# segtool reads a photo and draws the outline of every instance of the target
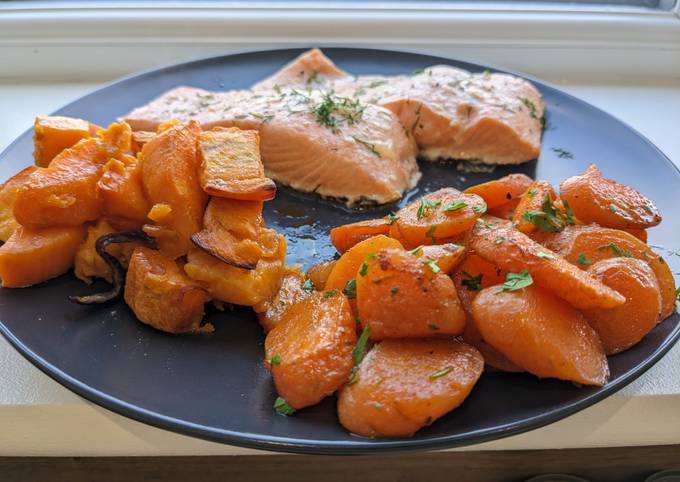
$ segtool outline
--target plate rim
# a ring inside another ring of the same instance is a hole
[[[154,427],[204,440],[246,448],[279,452],[327,455],[354,455],[418,451],[459,447],[500,439],[530,431],[566,418],[607,398],[632,382],[652,367],[673,347],[680,337],[680,322],[676,325],[659,346],[633,369],[583,398],[520,421],[494,428],[472,431],[462,435],[443,435],[422,440],[414,439],[370,439],[357,437],[356,441],[303,440],[294,438],[241,432],[206,426],[158,413],[109,395],[78,380],[36,354],[27,346],[0,320],[0,334],[25,358],[41,371],[60,384],[79,396],[117,414]],[[602,109],[535,77],[485,63],[481,64],[471,61],[407,50],[396,50],[334,45],[317,47],[329,53],[339,50],[353,50],[378,54],[405,54],[433,59],[438,61],[462,63],[513,75],[529,80],[542,88],[551,90],[583,107],[597,112],[624,126],[650,147],[679,175],[680,169],[657,146],[635,128]],[[187,68],[228,58],[262,54],[297,55],[313,47],[296,47],[275,49],[250,49],[228,54],[206,56],[136,72],[110,81],[61,106],[55,112],[63,110],[87,97],[105,92],[109,88],[123,82],[179,68]],[[0,159],[31,131],[30,127],[14,139],[0,154]],[[660,323],[665,323],[680,315],[674,314]]]

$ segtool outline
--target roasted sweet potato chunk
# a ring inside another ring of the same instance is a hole
[[[107,216],[138,221],[140,227],[143,222],[147,221],[147,214],[151,208],[151,204],[146,197],[142,181],[141,168],[141,162],[137,158],[124,154],[117,159],[112,157],[104,166],[102,175],[97,185],[103,201],[103,211]]]
[[[74,265],[74,272],[77,277],[88,284],[92,282],[93,278],[100,278],[104,279],[110,283],[113,281],[111,267],[96,251],[96,242],[102,236],[119,231],[108,223],[106,219],[100,219],[96,224],[88,227],[85,241],[79,246],[75,256]],[[113,243],[108,246],[107,251],[112,255],[118,259],[122,266],[127,267],[135,246],[129,243]]]
[[[169,127],[145,144],[140,155],[142,162],[142,180],[147,199],[155,206],[160,206],[149,215],[157,223],[157,228],[145,229],[149,235],[156,237],[161,251],[173,259],[185,255],[191,246],[191,235],[201,230],[203,214],[208,197],[199,184],[198,175],[199,162],[197,154],[197,144],[201,129],[196,121]]]
[[[332,228],[330,232],[330,238],[332,243],[339,253],[343,253],[358,243],[366,239],[379,235],[388,235],[390,231],[390,227],[393,221],[382,218],[361,221]]]
[[[0,248],[0,277],[4,288],[24,287],[43,282],[66,272],[72,266],[77,249],[85,237],[85,228],[81,226],[38,229],[33,229],[20,226]]]
[[[200,177],[200,183],[204,191],[213,196],[225,197],[233,199],[255,201],[266,201],[274,198],[276,193],[276,185],[272,180],[264,176],[264,168],[260,158],[259,143],[259,135],[257,131],[251,130],[242,130],[235,128],[216,128],[211,131],[201,133],[199,137]]]
[[[131,149],[132,153],[136,155],[142,150],[143,146],[151,140],[157,133],[148,131],[133,131],[131,138]]]
[[[191,237],[193,243],[213,256],[230,265],[245,269],[255,269],[259,259],[275,257],[279,250],[280,237],[276,231],[263,227],[262,201],[244,201],[213,197],[209,202],[204,215],[203,229]]]
[[[463,332],[465,325],[465,315],[451,278],[445,274],[430,260],[400,249],[381,249],[372,256],[367,256],[359,270],[356,280],[356,293],[359,318],[363,327],[369,327],[371,339],[378,340],[386,338],[425,337],[439,335],[457,335]]]
[[[532,182],[524,193],[523,193],[519,203],[515,209],[512,219],[518,230],[526,234],[534,232],[537,228],[536,224],[530,220],[537,216],[544,216],[545,214],[542,207],[546,201],[553,202],[556,198],[553,187],[546,181],[539,180]]]
[[[19,226],[13,215],[13,209],[17,194],[32,173],[39,168],[31,166],[17,173],[0,186],[0,241],[6,241]]]
[[[519,199],[522,195],[529,187],[533,180],[529,177],[523,174],[511,174],[501,178],[472,186],[463,191],[467,194],[475,194],[481,197],[485,202],[489,210],[497,208],[514,200]]]
[[[404,247],[410,249],[422,245],[437,244],[443,240],[453,237],[468,230],[479,216],[486,211],[486,205],[483,199],[475,194],[464,194],[452,188],[444,188],[435,192],[428,194],[398,211],[396,220],[392,226],[392,230],[396,239],[403,240]]]
[[[265,342],[265,362],[270,369],[278,393],[294,410],[315,404],[330,395],[347,382],[354,363],[352,353],[356,340],[355,322],[347,299],[338,291],[324,293],[314,292],[303,300],[291,306],[277,325],[267,336]]]
[[[607,359],[598,336],[581,314],[567,303],[544,289],[534,286],[514,291],[503,291],[501,284],[482,290],[473,301],[472,310],[475,322],[484,340],[503,354],[512,362],[540,378],[555,378],[572,381],[586,385],[601,386],[606,382],[609,374]]]
[[[668,265],[661,256],[655,253],[651,248],[629,233],[620,230],[604,228],[597,226],[569,226],[559,233],[552,234],[545,239],[544,243],[546,247],[562,256],[568,261],[583,269],[587,269],[591,264],[601,260],[616,257],[631,257],[645,261],[653,270],[657,278],[662,299],[662,307],[660,319],[665,319],[674,311],[676,298],[675,291],[676,287],[673,275]]]
[[[72,147],[82,139],[87,138],[96,133],[97,127],[92,125],[87,121],[81,119],[58,116],[40,116],[35,118],[33,141],[34,139],[34,157],[36,165],[42,167],[46,167],[50,164],[51,160],[65,149]]]
[[[378,235],[360,242],[351,248],[340,257],[335,263],[330,273],[326,282],[325,289],[329,290],[332,289],[342,290],[350,280],[355,279],[360,268],[367,256],[377,253],[381,248],[402,248],[401,244],[396,240],[382,235]]]
[[[626,297],[626,303],[619,307],[607,310],[601,309],[584,310],[583,315],[599,335],[606,353],[611,354],[620,352],[639,342],[651,329],[655,327],[660,316],[661,308],[661,298],[656,277],[650,267],[645,262],[636,259],[619,257],[600,261],[592,265],[588,270],[594,276]]]
[[[180,333],[201,331],[200,323],[204,313],[204,304],[209,298],[205,290],[189,279],[175,261],[154,250],[142,247],[136,247],[132,256],[125,281],[125,301],[139,320],[159,330],[171,333]]]
[[[622,305],[626,300],[623,296],[593,277],[577,268],[557,254],[539,244],[513,227],[511,223],[487,216],[475,225],[471,233],[469,247],[479,255],[506,271],[518,273],[527,269],[537,284],[551,291],[579,309],[600,308],[611,308]]]
[[[653,202],[635,189],[612,180],[604,178],[600,170],[594,165],[590,165],[584,174],[566,179],[560,186],[560,197],[568,202],[577,217],[587,223],[596,223],[605,227],[624,229],[629,228],[644,229],[658,225],[662,218]]]
[[[385,340],[374,346],[361,363],[353,384],[347,384],[341,389],[338,399],[338,414],[341,424],[352,433],[369,437],[408,437],[459,406],[466,398],[481,375],[483,368],[483,358],[474,348],[460,341],[449,339],[400,339],[396,340]]]
[[[266,333],[270,332],[282,320],[286,313],[292,306],[306,298],[314,291],[312,287],[305,283],[305,278],[299,271],[290,269],[282,278],[280,287],[274,298],[267,302],[264,306],[264,310],[257,313],[258,318],[261,325]]]

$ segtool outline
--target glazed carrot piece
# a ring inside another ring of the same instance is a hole
[[[359,317],[362,327],[369,327],[371,339],[378,340],[386,338],[423,337],[442,335],[457,335],[463,332],[465,325],[465,314],[451,279],[432,261],[401,249],[381,249],[372,256],[366,256],[356,279],[356,297]]]
[[[187,277],[175,261],[154,250],[142,247],[136,247],[132,256],[126,277],[124,299],[139,320],[159,330],[171,333],[180,333],[202,331],[200,325],[204,312],[204,305],[209,299],[208,293]],[[210,326],[204,331],[213,331]]]
[[[383,218],[378,219],[372,219],[339,226],[331,229],[330,234],[331,243],[333,244],[339,253],[343,253],[358,243],[373,236],[382,235],[388,235],[390,231],[390,226],[394,222]]]
[[[260,156],[258,132],[253,130],[243,130],[233,127],[231,128],[216,128],[208,132],[202,132],[199,137],[198,151],[201,162],[200,169],[200,183],[204,191],[213,196],[250,201],[265,201],[273,199],[276,194],[276,186],[274,181],[264,176],[264,169]]]
[[[34,166],[30,166],[17,173],[0,186],[0,241],[5,242],[19,226],[13,215],[13,211],[16,198],[19,191],[27,181],[32,173],[39,168]]]
[[[467,194],[475,194],[481,197],[485,202],[489,210],[497,208],[514,200],[519,199],[522,195],[530,186],[533,181],[531,178],[523,174],[511,174],[501,178],[476,185],[466,188],[463,192]]]
[[[137,155],[142,150],[143,146],[151,140],[156,134],[156,132],[144,131],[133,131],[131,138],[131,150],[134,155]]]
[[[629,228],[627,229],[622,229],[622,231],[629,232],[627,233],[631,234],[646,244],[648,240],[648,234],[646,230],[642,229]]]
[[[660,316],[661,308],[661,298],[658,283],[654,274],[649,265],[640,260],[629,258],[613,258],[595,263],[587,270],[597,278],[626,297],[626,303],[619,307],[607,310],[599,309],[584,310],[583,314],[589,323],[599,335],[606,353],[611,354],[617,353],[627,349],[637,343],[650,331],[655,327]]]
[[[633,188],[603,177],[602,172],[593,164],[588,167],[584,174],[566,179],[560,186],[560,197],[567,201],[577,217],[587,223],[596,223],[602,226],[621,229],[626,228],[644,229],[658,225],[662,218],[653,202],[645,196]]]
[[[535,215],[544,216],[542,206],[547,202],[552,203],[556,198],[553,187],[546,181],[539,180],[533,182],[527,189],[522,196],[514,212],[512,219],[516,225],[518,230],[526,234],[533,233],[537,228],[535,223],[531,221]]]
[[[58,116],[39,116],[35,118],[33,139],[34,141],[34,157],[36,166],[46,167],[50,164],[51,160],[64,150],[72,147],[82,139],[90,137],[96,133],[96,126],[92,126],[89,122],[81,119]]]
[[[471,233],[470,248],[478,254],[506,271],[517,273],[527,269],[536,283],[566,300],[578,309],[599,308],[611,308],[622,305],[626,300],[623,296],[573,265],[555,253],[534,241],[516,229],[508,222],[486,216],[476,224]]]
[[[340,257],[335,263],[327,279],[325,287],[326,290],[336,289],[337,290],[343,290],[349,281],[356,278],[359,270],[366,257],[372,253],[374,254],[382,248],[402,248],[401,244],[396,240],[387,237],[382,235],[378,235],[360,242],[351,248]]]
[[[368,437],[408,437],[462,404],[479,378],[483,369],[483,360],[477,350],[462,342],[450,339],[400,339],[396,340],[385,340],[376,345],[364,358],[355,377],[355,382],[343,386],[338,397],[338,414],[341,424],[352,433]]]
[[[662,297],[662,307],[660,319],[665,319],[675,310],[676,288],[675,280],[671,271],[665,260],[644,243],[632,235],[624,231],[596,226],[569,226],[559,233],[552,233],[544,240],[544,245],[581,269],[586,269],[592,264],[598,261],[615,257],[631,257],[645,261],[655,273]]]
[[[309,284],[305,284],[306,279],[298,270],[289,270],[287,274],[283,276],[279,290],[272,300],[267,302],[263,310],[257,313],[258,319],[265,332],[268,333],[281,322],[289,308],[309,296],[314,290]]]
[[[468,230],[474,223],[477,218],[486,211],[486,205],[481,197],[474,194],[464,194],[452,188],[444,188],[424,196],[419,200],[411,203],[397,212],[397,221],[392,226],[396,239],[405,241],[404,247],[410,249],[422,245],[438,244],[442,240],[451,238]]]
[[[318,290],[324,289],[331,272],[334,268],[337,261],[335,259],[318,263],[310,267],[305,274],[306,278],[310,280],[315,288]]]
[[[103,201],[103,210],[105,215],[125,219],[136,220],[143,224],[147,220],[147,214],[152,207],[144,192],[141,170],[141,162],[135,157],[127,155],[122,155],[118,159],[112,158],[103,166],[103,173],[97,184],[98,189]]]
[[[73,264],[76,252],[85,237],[85,226],[33,229],[20,226],[0,248],[0,276],[3,288],[13,288],[30,286],[47,280],[65,273]]]
[[[481,290],[473,302],[472,311],[475,322],[484,340],[506,356],[512,362],[540,378],[555,378],[572,381],[586,385],[601,386],[606,382],[609,374],[607,359],[598,336],[581,314],[567,303],[544,289],[534,286],[512,291],[504,291],[501,284]]]
[[[289,308],[281,320],[265,338],[265,364],[270,369],[278,393],[291,408],[298,409],[315,404],[330,395],[347,382],[354,364],[352,353],[356,342],[355,322],[347,299],[337,291],[324,292],[315,292]]]
[[[522,198],[516,198],[509,202],[492,209],[489,209],[488,214],[501,219],[512,220],[515,212]]]
[[[463,260],[466,251],[464,246],[453,243],[447,243],[445,244],[424,246],[417,250],[416,251],[416,255],[422,260],[431,260],[436,264],[443,273],[449,274]]]

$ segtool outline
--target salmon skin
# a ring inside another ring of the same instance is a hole
[[[409,75],[389,76],[353,76],[339,68],[317,48],[304,53],[270,77],[254,85],[252,89],[217,93],[191,87],[177,87],[122,118],[136,131],[153,131],[162,123],[172,119],[183,121],[197,120],[205,130],[219,125],[258,130],[261,138],[261,154],[267,176],[296,189],[344,200],[350,206],[387,203],[398,199],[418,182],[420,175],[415,159],[465,159],[491,164],[516,164],[536,158],[539,154],[544,106],[540,93],[528,81],[506,74],[474,73],[448,66],[434,66]]]

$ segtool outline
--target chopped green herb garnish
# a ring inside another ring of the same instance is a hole
[[[393,213],[390,213],[383,218],[388,221],[391,225],[399,219],[399,216],[398,216]]]
[[[365,107],[359,100],[346,97],[340,97],[331,92],[327,92],[324,96],[322,102],[316,105],[312,108],[312,112],[315,116],[318,124],[328,127],[335,131],[340,124],[345,123],[350,125],[355,124],[361,120]]]
[[[527,270],[524,270],[518,273],[507,273],[506,277],[506,281],[503,283],[501,291],[514,291],[525,288],[529,286],[533,283],[533,278]]]
[[[290,406],[286,401],[286,400],[281,397],[277,397],[274,403],[274,408],[277,413],[284,416],[289,416],[295,413],[295,409]]]
[[[314,70],[311,75],[307,78],[306,84],[309,85],[313,83],[319,83],[323,81],[323,79],[319,80],[319,72],[316,70]]]
[[[548,193],[546,195],[540,211],[536,210],[527,211],[522,214],[523,219],[535,225],[539,230],[547,232],[560,232],[564,227],[565,222],[564,222],[562,214],[556,210]]]
[[[367,85],[367,88],[373,88],[378,87],[387,83],[387,81],[385,80],[376,80],[378,81],[374,81]]]
[[[282,359],[280,355],[278,354],[276,354],[269,359],[268,363],[271,365],[277,365],[281,363]]]
[[[464,277],[461,281],[461,284],[466,287],[468,291],[477,291],[480,289],[483,276],[482,272],[478,276],[474,276],[464,271],[462,273]]]
[[[373,406],[374,409],[378,411],[382,411],[383,407],[383,405],[377,402],[373,402],[372,406]]]
[[[616,213],[618,210],[618,208],[613,204],[609,204],[608,208],[612,213]]]
[[[376,149],[376,145],[375,144],[357,137],[356,136],[352,136],[352,137],[355,141],[369,149],[372,153],[379,157],[381,157],[381,156],[380,152]]]
[[[580,253],[577,258],[577,262],[582,265],[590,265],[592,264],[592,260],[591,262],[584,253]]]
[[[348,298],[352,299],[356,298],[356,280],[354,279],[350,279],[345,285],[343,289],[343,294],[345,294]]]
[[[574,157],[572,153],[562,148],[556,148],[554,147],[550,149],[555,152],[559,158],[566,159],[573,159],[573,156]]]
[[[461,200],[454,202],[450,203],[443,208],[443,211],[455,211],[463,208],[467,206],[467,202]]]
[[[314,286],[313,282],[309,279],[306,279],[302,284],[302,289],[307,292],[309,292],[313,291],[314,287]]]
[[[502,244],[505,239],[505,237],[501,236],[497,236],[494,242],[495,242],[496,245]]]
[[[433,273],[439,273],[441,270],[435,261],[424,259],[426,260],[422,260],[422,264],[423,264],[429,267]]]
[[[336,290],[328,290],[324,292],[324,298],[331,298],[335,296],[337,294]]]
[[[422,246],[419,246],[409,251],[409,253],[415,256],[420,256],[418,255],[422,254],[423,249]]]
[[[482,214],[486,212],[487,211],[487,207],[485,204],[482,206],[473,206],[472,209],[474,213],[478,214]]]
[[[525,97],[520,97],[519,100],[526,106],[529,111],[530,117],[534,119],[538,119],[537,114],[536,106],[535,105],[532,101]]]
[[[441,205],[441,201],[431,201],[426,198],[421,198],[419,207],[416,214],[418,220],[428,215],[429,211],[433,209],[437,209]]]
[[[680,287],[678,287],[675,291],[675,296],[677,301],[680,302]]]
[[[399,288],[397,287],[393,287],[390,289],[390,293],[392,297],[393,296],[397,294],[399,290]]]
[[[436,225],[432,225],[425,234],[425,235],[431,239],[433,244],[437,244],[437,239],[434,234],[437,226]]]
[[[534,188],[532,188],[527,191],[527,195],[532,198],[536,195],[538,191]]]
[[[601,250],[605,250],[610,249],[616,257],[626,257],[631,258],[634,256],[628,251],[624,250],[614,243],[610,243],[597,249]]]
[[[359,274],[360,275],[362,276],[366,276],[368,269],[368,261],[369,261],[375,257],[375,253],[369,253],[365,258],[360,267]]]
[[[489,78],[491,74],[491,71],[489,69],[485,69],[483,72],[483,76],[486,78]]]
[[[538,252],[536,257],[553,260],[557,258],[552,254],[544,252]]]
[[[444,376],[453,371],[453,367],[452,366],[448,366],[446,367],[436,371],[429,375],[429,379],[432,380],[437,379]]]
[[[256,118],[260,119],[262,124],[267,123],[273,119],[274,115],[273,114],[269,115],[263,115],[256,113],[250,113],[250,115]]]
[[[429,324],[428,327],[431,331],[438,331],[439,329],[438,325],[434,324]]]
[[[358,339],[356,344],[352,351],[352,355],[355,365],[359,365],[363,359],[366,345],[370,336],[370,327],[367,325],[363,330],[361,334]]]

